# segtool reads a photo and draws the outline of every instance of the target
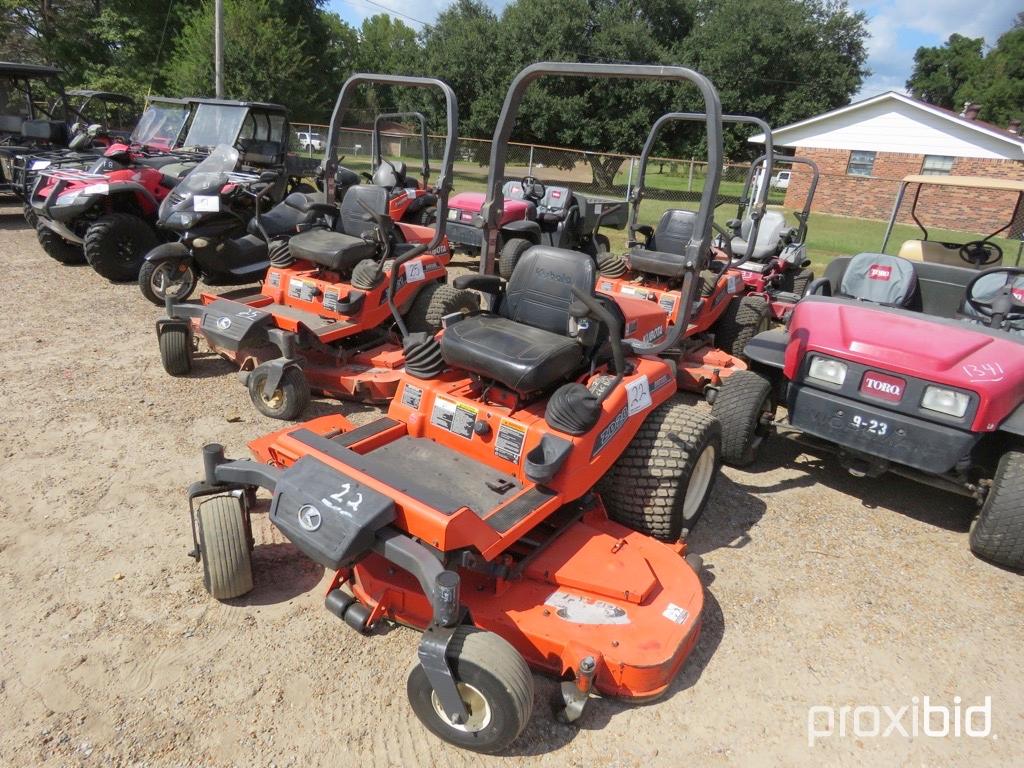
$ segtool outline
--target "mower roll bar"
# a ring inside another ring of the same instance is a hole
[[[801,211],[793,213],[799,223],[798,232],[798,241],[802,243],[806,237],[807,223],[816,190],[820,177],[820,171],[815,161],[809,158],[801,156],[791,156],[775,153],[773,163],[792,166],[800,164],[808,166],[813,174]],[[749,199],[750,190],[758,165],[767,163],[767,153],[757,158],[752,164],[743,188],[740,201],[740,213]],[[764,186],[766,190],[770,184],[772,165],[770,163],[765,175],[769,181]]]
[[[420,126],[421,154],[422,159],[421,174],[424,188],[428,185],[430,172],[428,149],[427,120],[421,112],[413,111],[411,112],[402,112],[380,113],[375,118],[371,141],[372,171],[376,169],[383,162],[380,123],[386,119],[412,119],[417,121]]]
[[[721,102],[717,91],[709,79],[692,69],[677,66],[560,62],[539,62],[525,68],[516,75],[509,88],[493,135],[487,189],[487,197],[481,211],[484,229],[480,257],[480,273],[489,274],[493,269],[501,213],[504,199],[502,194],[507,146],[524,93],[533,81],[546,76],[589,78],[604,77],[619,79],[669,81],[694,84],[700,92],[704,103],[704,117],[708,139],[708,177],[703,189],[694,232],[686,248],[687,268],[683,283],[684,309],[679,320],[659,343],[649,344],[637,341],[623,342],[623,347],[635,354],[657,355],[674,345],[689,322],[696,291],[695,275],[703,268],[711,250],[713,214],[722,172],[721,164],[723,155]]]
[[[448,199],[452,186],[452,171],[457,139],[458,111],[457,98],[452,88],[440,79],[408,76],[361,73],[355,73],[346,80],[339,93],[330,123],[324,168],[325,174],[325,192],[327,201],[334,199],[336,192],[336,174],[339,163],[336,147],[343,125],[342,120],[351,101],[356,88],[363,85],[388,85],[440,90],[446,102],[446,136],[438,181],[436,185],[437,205],[435,233],[429,243],[416,245],[407,252],[397,257],[392,265],[387,293],[387,302],[403,340],[408,334],[408,330],[394,301],[397,284],[397,278],[403,264],[427,251],[436,249],[444,238],[447,218]]]
[[[650,157],[661,129],[669,122],[690,122],[703,121],[706,117],[704,113],[689,112],[685,113],[673,112],[661,116],[653,125],[640,155],[639,180],[631,199],[632,207],[629,229],[630,240],[635,240],[638,225],[639,207],[644,196],[646,172]],[[756,204],[751,213],[753,228],[748,239],[747,253],[740,259],[731,260],[730,266],[737,266],[748,260],[752,255],[756,246],[756,240],[761,220],[767,208],[768,187],[766,183],[758,193]],[[765,136],[766,154],[768,158],[767,172],[770,176],[772,170],[773,144],[771,129],[763,119],[754,116],[723,114],[721,118],[722,123],[751,124],[760,129]],[[748,187],[744,186],[744,197]]]

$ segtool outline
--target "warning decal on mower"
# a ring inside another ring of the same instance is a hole
[[[502,418],[500,423],[495,442],[494,453],[499,457],[518,464],[522,451],[527,429],[526,426],[510,419]]]
[[[659,300],[659,306],[668,313],[671,314],[674,308],[675,304],[674,298],[667,294],[663,294]]]
[[[269,284],[274,287],[280,287],[281,274],[277,272],[270,272],[268,279]]]
[[[651,391],[647,375],[643,375],[626,384],[628,409],[628,415],[631,416],[652,406]]]
[[[401,400],[401,404],[413,409],[418,409],[422,398],[422,389],[407,383],[404,387]]]
[[[603,281],[598,285],[598,290],[602,292],[613,292],[613,284],[607,281]]]
[[[673,603],[669,603],[662,615],[677,624],[684,624],[690,616],[687,610]]]
[[[443,398],[436,397],[432,411],[431,418],[432,423],[452,433],[468,439],[471,438],[478,411],[470,406]]]
[[[339,296],[339,293],[337,289],[332,289],[325,292],[323,300],[323,304],[324,308],[333,311],[337,311],[337,304]]]
[[[632,623],[625,609],[608,602],[600,600],[592,600],[578,595],[557,591],[546,598],[545,605],[556,609],[556,614],[559,618],[574,623],[596,625],[619,624],[627,624]]]

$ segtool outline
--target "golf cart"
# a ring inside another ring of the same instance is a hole
[[[71,136],[65,113],[65,96],[58,69],[48,66],[17,63],[0,62],[0,192],[18,193],[18,189],[14,182],[14,163],[16,158],[33,150],[66,147]]]
[[[143,144],[113,144],[92,169],[43,169],[30,201],[38,221],[40,239],[49,254],[67,264],[83,258],[102,276],[113,281],[136,281],[144,258],[165,236],[156,227],[159,206],[181,179],[217,146],[224,143],[239,150],[239,171],[287,170],[288,117],[284,107],[272,104],[189,98],[186,104],[188,123],[184,139],[179,140],[181,125],[181,104],[171,104],[170,111],[162,107],[140,122],[135,132],[148,137]],[[289,181],[284,173],[271,199],[280,201]]]
[[[389,217],[393,221],[420,224],[426,226],[433,224],[436,214],[437,192],[430,184],[429,149],[426,118],[421,112],[393,112],[378,114],[374,121],[371,152],[372,163],[371,172],[362,174],[368,182],[388,189]],[[383,120],[414,119],[420,127],[420,146],[422,162],[419,181],[409,177],[406,164],[399,160],[395,162],[384,157],[381,127]]]
[[[344,191],[339,208],[294,194],[257,221],[269,242],[269,268],[258,293],[231,299],[204,293],[199,303],[181,302],[165,290],[167,315],[156,324],[161,360],[168,374],[180,376],[192,371],[194,339],[201,338],[212,351],[239,365],[254,406],[267,417],[296,419],[309,403],[311,389],[337,397],[370,402],[388,401],[394,394],[408,361],[399,340],[408,330],[435,333],[445,316],[476,311],[480,304],[475,294],[448,286],[446,266],[451,258],[442,223],[436,229],[390,220],[387,187],[376,185],[354,185]],[[448,199],[456,141],[457,103],[451,89],[436,80],[362,74],[342,88],[330,127],[324,177],[328,180],[325,200],[339,199],[338,179],[348,176],[338,172],[338,154],[349,93],[359,84],[439,89],[446,99],[448,131],[437,192],[439,206]],[[324,216],[328,225],[313,226],[299,215],[306,212]],[[413,249],[418,257],[410,261],[399,258]]]
[[[686,556],[680,537],[701,511],[717,471],[718,426],[706,413],[677,400],[672,365],[658,354],[679,335],[676,329],[658,346],[625,341],[616,305],[594,293],[595,267],[591,255],[541,244],[524,253],[508,282],[494,274],[462,275],[455,283],[492,296],[491,311],[448,318],[443,335],[406,333],[404,349],[426,353],[406,370],[386,416],[359,427],[337,414],[286,428],[250,443],[256,460],[228,461],[218,444],[204,448],[205,478],[188,489],[195,555],[202,563],[206,589],[222,600],[252,589],[250,515],[257,488],[273,491],[269,518],[299,550],[334,573],[325,601],[328,610],[362,634],[387,621],[424,630],[406,688],[413,712],[428,730],[447,742],[478,752],[499,753],[519,736],[530,717],[534,699],[531,667],[562,680],[560,717],[571,722],[582,715],[591,692],[643,701],[664,694],[698,642],[704,601],[699,558]],[[501,209],[505,147],[524,91],[539,76],[624,78],[694,83],[705,100],[712,164],[690,248],[689,297],[695,296],[697,269],[710,257],[712,201],[721,167],[720,104],[712,83],[691,70],[669,66],[539,63],[517,74],[506,97],[492,145],[482,253],[485,269],[492,263]],[[401,269],[425,253],[420,246],[396,258],[392,293]],[[343,108],[356,75],[343,87],[339,110]],[[445,201],[439,198],[439,222],[444,220]]]

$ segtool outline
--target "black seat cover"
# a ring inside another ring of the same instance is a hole
[[[839,288],[839,294],[846,297],[888,306],[912,308],[913,303],[920,303],[916,271],[913,263],[901,257],[875,253],[862,253],[853,257],[847,265],[842,277]]]
[[[310,223],[317,215],[309,210],[309,206],[315,202],[316,195],[308,195],[298,192],[293,192],[269,211],[260,215],[260,222],[269,237],[273,237],[295,232],[297,225],[304,223]],[[247,225],[247,231],[251,234],[258,235],[259,231],[255,217]]]
[[[563,382],[577,372],[584,361],[584,349],[569,334],[572,330],[572,319],[569,313],[573,285],[592,295],[595,278],[593,258],[578,252],[546,246],[534,246],[525,252],[517,264],[496,314],[484,313],[469,317],[448,327],[442,337],[441,347],[446,363],[499,382],[519,393],[535,392]]]
[[[368,214],[360,203],[364,204],[372,211],[387,215],[387,190],[382,187],[363,185],[350,188],[346,193],[342,203],[340,216],[336,226],[340,231],[320,229],[301,233],[290,239],[290,250],[293,257],[309,261],[336,272],[347,272],[365,258],[374,258],[377,246],[370,238],[375,222],[367,220]]]
[[[680,209],[670,209],[665,211],[660,219],[649,247],[636,246],[629,252],[629,260],[633,269],[645,273],[672,278],[680,278],[685,274],[686,248],[694,233],[697,215],[693,212]]]

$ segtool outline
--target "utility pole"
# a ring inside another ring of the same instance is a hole
[[[223,54],[223,0],[215,0],[215,96],[219,99],[224,98]]]

